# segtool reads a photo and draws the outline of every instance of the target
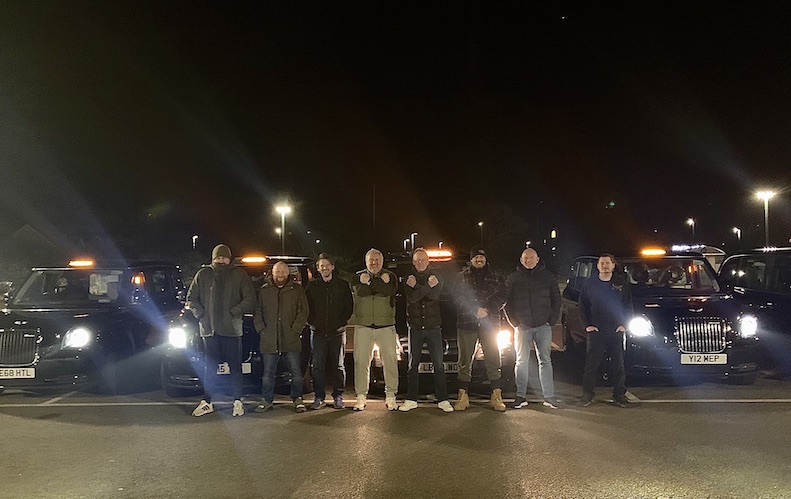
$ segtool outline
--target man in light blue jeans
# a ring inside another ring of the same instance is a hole
[[[552,365],[551,360],[551,325],[556,323],[560,317],[561,300],[556,277],[541,264],[537,252],[530,247],[523,251],[516,271],[509,276],[506,282],[506,298],[505,311],[508,319],[515,331],[516,364],[515,369],[517,392],[513,408],[520,409],[527,406],[528,366],[531,345],[535,345],[539,367],[539,375],[543,398],[543,406],[555,409],[562,407],[561,402],[555,397]]]

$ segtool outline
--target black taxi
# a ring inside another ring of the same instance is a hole
[[[735,383],[750,384],[759,376],[758,320],[730,295],[721,285],[712,266],[703,254],[692,252],[670,252],[660,248],[646,248],[637,256],[616,257],[616,272],[623,272],[630,285],[633,305],[633,315],[627,327],[625,338],[625,366],[627,374],[665,377],[670,380],[689,377],[700,378],[723,378]],[[562,321],[567,348],[584,351],[587,334],[581,317],[579,301],[581,290],[588,279],[597,278],[597,256],[578,257],[572,265],[567,285],[563,292],[563,310]]]
[[[0,388],[37,389],[97,384],[110,392],[120,378],[119,367],[126,360],[153,349],[164,342],[169,322],[179,314],[185,292],[179,267],[171,263],[154,261],[104,262],[83,259],[70,261],[67,266],[33,268],[27,280],[6,298],[0,317]]]
[[[201,392],[203,387],[197,373],[203,366],[203,343],[200,337],[198,323],[191,311],[184,308],[168,329],[168,338],[160,369],[161,384],[166,393],[171,396],[182,396],[191,395]],[[233,263],[246,272],[251,278],[256,289],[260,287],[276,262],[282,262],[287,264],[292,279],[304,286],[315,276],[315,262],[310,257],[249,255],[235,258]],[[243,317],[243,354],[242,373],[245,390],[249,393],[260,393],[263,373],[263,365],[259,347],[259,335],[254,326],[252,312]],[[306,326],[302,333],[302,353],[301,360],[302,370],[305,375],[306,391],[310,391],[309,361],[310,357],[310,329]],[[230,367],[224,362],[217,366],[217,373],[220,377],[220,385],[230,385]],[[282,361],[278,367],[276,385],[281,386],[290,384],[289,373]]]

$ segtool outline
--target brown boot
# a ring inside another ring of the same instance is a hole
[[[492,408],[496,411],[503,412],[506,410],[506,406],[502,399],[502,390],[499,388],[492,390],[491,398],[491,402]]]
[[[458,398],[457,402],[453,405],[454,410],[459,411],[463,411],[469,407],[469,399],[467,391],[463,389],[459,389]]]

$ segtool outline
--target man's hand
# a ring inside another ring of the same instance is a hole
[[[409,275],[405,282],[406,285],[412,288],[414,288],[417,282],[415,276],[413,275]]]
[[[625,327],[621,325],[616,328],[616,332],[625,332]]]
[[[386,284],[390,282],[390,276],[387,272],[383,272],[381,276],[382,281]]]
[[[479,307],[476,313],[476,318],[480,319],[484,318],[488,316],[488,310],[485,308]]]
[[[586,332],[590,332],[599,331],[599,329],[595,326],[590,325],[592,326],[587,326],[585,329]]]
[[[439,284],[439,280],[436,276],[432,274],[427,280],[428,285],[432,288],[438,285]]]
[[[364,285],[366,285],[370,284],[371,278],[370,274],[368,272],[364,272],[360,274],[360,283]]]

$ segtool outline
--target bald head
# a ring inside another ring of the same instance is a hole
[[[520,259],[520,264],[527,269],[531,269],[535,268],[540,260],[536,251],[531,248],[526,248],[522,253]]]
[[[276,286],[281,287],[285,285],[288,277],[289,273],[288,265],[283,262],[276,262],[272,269],[273,280]]]

